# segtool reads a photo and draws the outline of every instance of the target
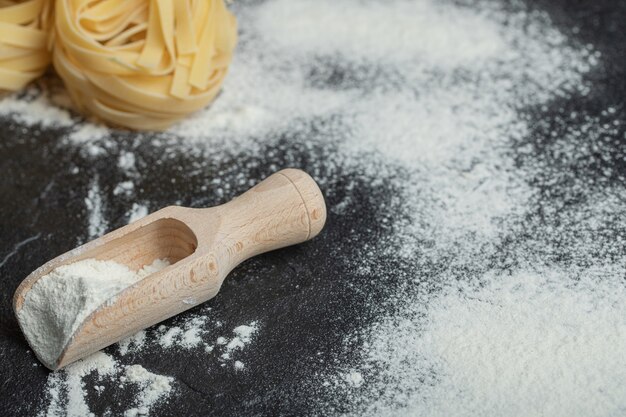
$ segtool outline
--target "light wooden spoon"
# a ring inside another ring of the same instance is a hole
[[[285,169],[269,177],[242,195],[225,204],[211,208],[195,209],[176,206],[167,207],[57,257],[32,272],[17,288],[14,298],[14,308],[16,315],[22,307],[27,293],[37,280],[59,266],[90,258],[116,261],[136,271],[157,259],[167,258],[172,264],[164,269],[148,276],[119,293],[111,304],[106,303],[85,319],[72,336],[54,363],[43,363],[50,369],[58,369],[148,327],[186,310],[215,296],[229,272],[241,262],[258,254],[309,240],[320,232],[326,221],[326,207],[321,191],[313,179],[301,170]]]

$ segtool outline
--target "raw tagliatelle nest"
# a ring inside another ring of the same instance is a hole
[[[50,63],[50,55],[48,46],[49,40],[49,30],[51,22],[50,15],[52,4],[51,0],[32,0],[22,1],[0,0],[0,90],[17,91],[42,74]]]
[[[55,35],[53,53],[54,67],[63,80],[74,102],[80,109],[111,123],[139,130],[161,130],[210,103],[218,93],[231,61],[237,38],[236,21],[222,0],[57,0],[55,10]]]

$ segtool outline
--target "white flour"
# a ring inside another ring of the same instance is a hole
[[[103,214],[103,202],[98,178],[96,177],[91,182],[87,197],[85,199],[85,204],[88,215],[88,239],[91,240],[101,236],[106,232],[108,225],[107,221]]]
[[[173,378],[153,373],[137,364],[131,365],[122,365],[111,356],[102,352],[98,352],[72,364],[62,370],[50,374],[47,383],[47,406],[39,415],[43,417],[83,417],[95,415],[88,405],[88,383],[85,378],[90,375],[96,375],[96,383],[89,389],[93,389],[100,395],[111,395],[111,391],[135,393],[135,403],[133,407],[125,411],[124,415],[129,417],[149,414],[152,406],[167,399],[173,389]],[[112,412],[108,410],[104,415],[108,415]]]
[[[58,417],[62,416],[71,417],[77,417],[92,416],[87,404],[84,392],[85,385],[83,379],[92,372],[96,372],[99,378],[108,377],[117,373],[117,364],[113,358],[101,352],[97,352],[89,357],[78,361],[66,367],[63,371],[52,373],[48,379],[47,384],[47,388],[48,404],[45,411],[40,414],[49,417]]]
[[[59,267],[39,279],[26,294],[23,306],[18,315],[19,322],[31,346],[40,358],[47,366],[52,367],[69,340],[82,322],[93,312],[104,303],[113,300],[116,294],[148,275],[169,265],[168,261],[158,260],[136,272],[125,266],[112,261],[104,261],[93,259],[87,259]]]
[[[120,355],[125,355],[128,353],[132,353],[140,351],[144,345],[146,340],[146,330],[142,330],[129,337],[118,342],[118,347]]]
[[[349,52],[349,58],[390,62],[397,64],[412,63],[416,58],[432,67],[452,67],[462,65],[470,61],[489,59],[506,47],[505,40],[498,36],[499,28],[497,23],[486,19],[474,10],[455,9],[446,4],[439,6],[436,2],[422,1],[395,1],[391,8],[387,2],[373,2],[367,7],[359,7],[358,1],[351,0],[339,2],[306,0],[300,1],[278,0],[261,7],[256,20],[257,29],[268,43],[302,55],[323,53],[344,55]]]
[[[71,126],[75,123],[67,110],[54,104],[51,98],[53,91],[49,91],[49,94],[42,95],[37,87],[28,87],[23,95],[11,95],[3,97],[0,101],[0,115],[11,115],[15,120],[28,125],[32,125],[39,124],[44,127],[51,126]],[[78,135],[81,142],[86,136],[90,139],[95,138],[91,130],[89,135]]]
[[[72,142],[77,143],[93,141],[95,139],[100,139],[104,138],[109,135],[110,131],[105,126],[90,123],[81,126],[76,130],[70,133],[69,137]]]
[[[252,337],[258,330],[258,326],[256,322],[253,322],[249,325],[243,325],[236,327],[233,331],[235,337],[230,340],[226,345],[226,353],[230,354],[234,350],[241,349],[245,347],[250,342]]]
[[[149,407],[160,399],[163,395],[171,390],[171,384],[174,378],[154,374],[148,371],[140,365],[133,365],[126,367],[126,377],[128,381],[139,385],[141,389],[138,399],[137,407],[127,410],[125,414],[126,417],[133,417],[139,415],[145,415],[149,413]]]
[[[626,329],[626,287],[623,282],[625,268],[601,267],[578,271],[576,275],[560,270],[519,271],[509,274],[490,272],[469,283],[461,282],[452,284],[436,297],[428,296],[407,306],[399,313],[377,324],[370,336],[366,364],[383,363],[385,367],[377,378],[386,378],[387,384],[373,383],[365,391],[377,398],[357,414],[378,415],[396,415],[398,405],[413,416],[446,416],[462,414],[468,416],[605,416],[622,414],[626,395],[626,339],[623,334]],[[423,382],[417,386],[410,382],[418,380]]]
[[[131,208],[127,213],[128,219],[128,223],[131,223],[144,217],[148,215],[148,208],[146,205],[138,203],[133,203],[132,207]]]
[[[232,332],[234,336],[230,339],[226,337],[222,336],[217,337],[212,344],[204,340],[211,338],[211,334],[206,329],[209,317],[204,315],[190,317],[184,320],[182,325],[168,327],[164,325],[159,326],[156,330],[157,336],[157,341],[161,348],[170,349],[170,348],[186,350],[192,350],[199,347],[206,353],[214,353],[219,356],[223,367],[225,362],[233,360],[234,352],[243,349],[251,343],[253,337],[259,328],[257,321],[252,322],[248,325],[241,325],[234,328]],[[241,361],[235,361],[235,369],[242,369],[244,365]],[[126,349],[126,343],[133,343],[129,340],[119,347],[121,352]]]
[[[131,172],[135,170],[136,170],[136,162],[134,153],[130,152],[124,152],[119,156],[118,161],[118,165],[120,169],[127,172]]]
[[[206,353],[211,353],[215,351],[216,355],[229,354],[226,358],[219,356],[223,359],[230,359],[230,353],[243,349],[251,343],[254,335],[259,331],[259,324],[256,320],[246,325],[236,326],[232,331],[233,337],[229,338],[221,336],[216,337],[208,328],[221,328],[221,322],[212,322],[209,316],[204,314],[186,316],[179,320],[177,325],[160,325],[154,329],[143,330],[132,336],[118,343],[118,351],[122,356],[132,353],[140,353],[157,346],[161,349],[173,349],[179,351],[198,351]]]
[[[134,184],[132,181],[128,180],[129,181],[124,181],[117,184],[113,191],[113,194],[117,196],[118,195],[132,195],[132,194],[134,190]]]
[[[46,406],[40,415],[48,417],[78,417],[89,416],[92,411],[89,406],[89,395],[93,389],[100,395],[113,395],[120,392],[128,393],[133,399],[133,406],[123,412],[126,417],[131,417],[151,414],[152,407],[166,400],[174,391],[176,378],[156,374],[149,371],[139,364],[123,365],[122,360],[126,355],[149,352],[153,349],[174,349],[188,351],[197,348],[194,352],[199,353],[225,366],[225,360],[202,346],[208,347],[206,340],[210,340],[211,335],[206,329],[209,317],[203,315],[182,320],[180,326],[169,327],[162,325],[155,329],[143,330],[117,344],[119,354],[122,358],[117,359],[108,353],[98,352],[59,371],[50,374],[46,387]],[[250,343],[253,335],[258,329],[258,323],[254,322],[249,325],[236,326],[232,331],[236,338],[242,337],[244,341],[237,349],[242,349]],[[241,371],[246,367],[241,361],[235,360],[232,365],[235,371]],[[84,377],[94,373],[97,377],[94,383]]]
[[[203,344],[202,336],[206,333],[205,329],[208,317],[204,315],[192,317],[184,321],[183,326],[175,326],[167,327],[163,325],[159,326],[157,330],[159,333],[158,341],[161,347],[166,348],[176,347],[188,350]]]

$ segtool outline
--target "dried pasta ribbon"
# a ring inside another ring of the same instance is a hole
[[[50,63],[50,52],[48,46],[49,41],[50,17],[52,6],[51,0],[28,0],[24,1],[0,0],[0,90],[17,91],[42,74]]]
[[[138,130],[160,130],[209,104],[219,92],[230,63],[237,40],[236,20],[221,0],[57,0],[55,12],[56,34],[53,55],[55,69],[63,79],[74,102],[82,110],[111,123]]]

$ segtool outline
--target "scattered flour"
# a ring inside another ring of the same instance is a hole
[[[135,154],[131,152],[123,152],[118,159],[118,167],[122,170],[127,172],[136,170],[136,163]]]
[[[127,355],[125,354],[141,351],[145,344],[146,340],[146,330],[142,330],[129,337],[118,342],[118,348],[120,355]]]
[[[131,208],[127,213],[128,219],[128,223],[131,223],[144,217],[148,215],[148,208],[146,205],[137,203],[133,203],[132,207]]]
[[[157,330],[158,337],[157,340],[159,345],[163,348],[177,348],[185,350],[189,350],[202,346],[206,353],[214,352],[215,346],[207,344],[204,340],[210,335],[207,330],[209,318],[206,314],[198,316],[192,316],[184,320],[181,325],[168,327],[161,324]],[[258,331],[258,323],[255,321],[247,325],[241,325],[234,328],[233,331],[234,337],[230,340],[222,336],[218,337],[215,344],[224,349],[220,357],[227,360],[231,358],[230,355],[233,351],[245,348],[252,340],[253,335]]]
[[[176,338],[180,336],[182,332],[181,328],[177,327],[172,327],[168,329],[167,330],[160,339],[160,345],[166,348],[172,347],[175,343]]]
[[[609,266],[571,272],[556,269],[522,270],[510,274],[492,271],[471,282],[453,282],[436,296],[424,296],[423,302],[408,303],[402,311],[377,325],[370,336],[367,361],[385,364],[376,380],[387,379],[385,384],[372,384],[365,390],[377,399],[366,406],[366,415],[396,415],[399,406],[413,416],[447,416],[460,414],[470,416],[519,415],[530,416],[601,416],[622,414],[626,394],[626,319],[626,286],[623,279],[626,269]],[[424,381],[417,386],[409,381]]]
[[[61,370],[50,374],[47,383],[47,395],[48,405],[39,415],[47,417],[87,417],[96,415],[90,410],[88,403],[88,392],[92,388],[100,395],[107,394],[108,386],[115,381],[123,382],[115,390],[127,389],[133,395],[136,406],[123,412],[125,416],[148,415],[151,407],[167,399],[173,389],[173,378],[155,374],[136,364],[127,366],[122,365],[111,356],[102,352],[98,352],[74,363]],[[87,382],[86,377],[93,374],[97,375],[95,383]],[[111,415],[110,408],[104,415]],[[98,385],[103,383],[107,385]]]
[[[17,314],[19,322],[31,346],[45,365],[52,368],[64,348],[81,323],[93,312],[104,303],[112,301],[119,292],[146,276],[170,264],[166,261],[158,260],[136,272],[125,266],[112,261],[105,261],[93,259],[86,259],[72,264],[60,266],[38,280],[27,293],[22,308]]]
[[[208,316],[203,315],[188,318],[181,327],[175,326],[168,328],[164,326],[160,326],[160,330],[163,332],[159,339],[159,343],[162,347],[167,348],[175,346],[185,349],[191,349],[203,344],[203,340],[201,336],[206,332],[205,327],[208,320]]]
[[[358,388],[359,387],[363,384],[363,377],[361,373],[353,370],[345,374],[344,377],[346,381],[350,386]]]
[[[40,125],[43,127],[64,127],[71,126],[75,123],[68,111],[55,105],[47,94],[41,94],[41,90],[36,87],[29,87],[26,91],[6,96],[0,99],[0,116],[10,116],[16,121],[30,126],[35,125]]]
[[[387,2],[373,2],[367,7],[360,7],[358,0],[349,0],[340,2],[305,0],[301,1],[279,0],[269,2],[259,9],[256,19],[257,32],[266,39],[267,44],[278,46],[289,53],[296,52],[302,54],[333,54],[374,61],[395,61],[399,64],[410,64],[414,60],[420,60],[432,67],[454,67],[469,61],[488,60],[507,46],[499,34],[500,28],[497,23],[489,20],[472,10],[455,8],[428,1],[395,1],[391,8]],[[319,36],[322,27],[324,36]]]
[[[140,365],[132,365],[126,367],[126,377],[129,382],[139,385],[141,390],[137,397],[137,407],[130,409],[125,412],[125,417],[132,417],[140,415],[145,415],[149,413],[150,407],[171,391],[172,388],[173,378],[152,373],[148,371]]]
[[[110,130],[106,126],[89,123],[83,123],[85,124],[78,125],[77,129],[73,130],[69,135],[69,140],[75,144],[81,144],[81,143],[93,141],[105,138],[110,134]]]
[[[235,352],[245,349],[252,341],[253,337],[259,330],[258,322],[254,321],[247,325],[240,325],[233,329],[234,337],[230,340],[222,336],[218,337],[214,345],[209,344],[205,341],[211,338],[210,328],[216,329],[222,326],[220,322],[209,323],[209,315],[193,315],[183,319],[180,324],[171,326],[160,325],[155,329],[143,331],[118,343],[118,352],[123,356],[130,352],[138,353],[157,346],[161,349],[174,349],[180,351],[198,351],[199,347],[206,355],[215,352],[222,362],[232,360]],[[240,369],[244,364],[240,361],[235,361],[235,368]]]
[[[101,236],[107,231],[108,223],[103,213],[103,202],[98,178],[97,177],[92,180],[86,199],[85,197],[85,203],[88,215],[88,239],[93,239]]]
[[[235,337],[230,340],[226,345],[226,352],[229,353],[234,350],[240,349],[245,347],[251,341],[252,337],[257,331],[258,327],[256,322],[253,322],[249,325],[243,325],[236,327],[233,331]]]
[[[114,196],[121,195],[131,195],[133,192],[134,188],[134,184],[132,181],[128,180],[129,181],[124,181],[117,184],[113,191]]]
[[[203,330],[197,327],[193,327],[186,330],[183,334],[181,339],[181,345],[185,347],[194,347],[199,345],[202,341],[201,334]]]
[[[92,416],[86,401],[86,397],[84,377],[95,371],[99,378],[110,377],[117,373],[117,364],[112,357],[102,352],[98,352],[88,357],[78,361],[68,366],[62,371],[52,373],[47,382],[47,394],[49,398],[49,403],[45,411],[45,417],[77,417]]]

